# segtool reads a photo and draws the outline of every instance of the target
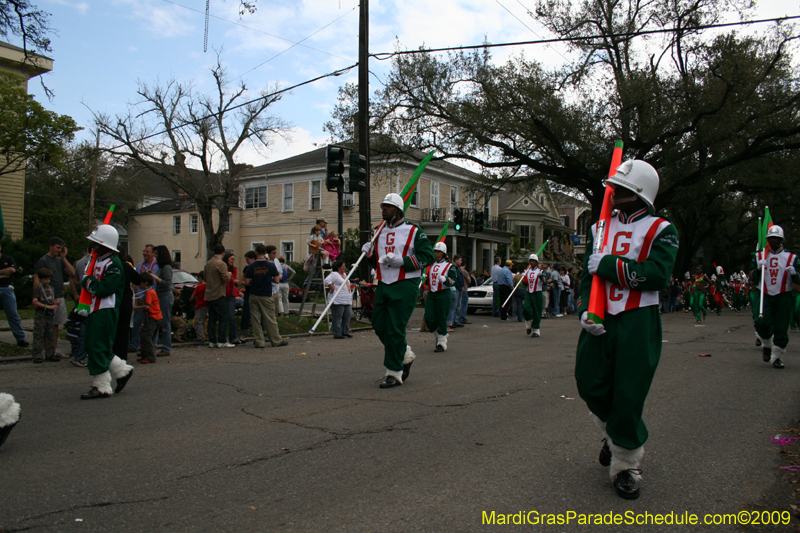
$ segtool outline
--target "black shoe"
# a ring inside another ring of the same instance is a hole
[[[455,324],[451,327],[459,327],[457,328],[466,327],[462,324]]]
[[[402,379],[404,383],[407,379],[410,372],[410,368],[413,362],[412,360],[412,362],[404,364],[403,367]]]
[[[94,399],[101,398],[110,398],[111,394],[100,392],[97,387],[92,387],[90,391],[81,395],[81,399],[84,400]]]
[[[771,358],[771,348],[763,347],[762,350],[762,358],[764,362],[769,362]]]
[[[539,338],[540,336],[540,334],[536,333],[534,333],[530,336],[534,338]]]
[[[437,345],[434,351],[438,353],[439,352],[444,352],[444,348],[440,345]]]
[[[756,337],[755,346],[760,347],[762,344],[760,339]]]
[[[533,329],[529,328],[526,330],[526,334],[530,336],[532,332],[532,330]]]
[[[639,498],[640,492],[638,485],[632,474],[640,474],[641,470],[632,470],[624,470],[620,472],[614,477],[613,484],[618,495],[622,498],[631,500]]]
[[[780,358],[777,358],[773,363],[773,367],[777,369],[784,369],[785,367]]]
[[[399,386],[403,384],[393,376],[387,375],[379,385],[380,388],[389,388]]]
[[[354,338],[353,337],[352,335],[348,333],[349,334],[344,334],[344,337],[350,338]]]
[[[133,368],[127,375],[117,379],[117,384],[114,392],[118,394],[122,391],[131,377],[133,373]]]
[[[17,341],[17,346],[25,348],[30,346],[30,344],[27,340],[23,340],[18,342]]]
[[[600,452],[598,460],[601,465],[605,467],[611,466],[610,465],[612,457],[612,453],[605,438],[603,440],[603,446]]]
[[[346,337],[342,336],[335,336],[332,338],[337,339],[343,339]]]
[[[18,421],[16,422],[0,428],[0,448],[4,444],[8,437],[11,431],[16,425]]]

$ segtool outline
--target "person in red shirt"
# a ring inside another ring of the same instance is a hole
[[[132,308],[135,310],[144,310],[144,316],[140,336],[140,357],[136,360],[140,363],[145,364],[156,363],[156,359],[155,340],[158,333],[160,324],[163,317],[161,311],[159,300],[154,289],[152,288],[153,280],[152,274],[145,272],[140,274],[141,280],[139,287],[143,293],[141,299],[137,299],[137,304]]]
[[[199,272],[196,276],[201,283],[196,286],[191,296],[190,300],[194,302],[195,308],[195,315],[193,321],[193,326],[197,340],[204,342],[206,338],[205,328],[207,317],[207,308],[208,304],[205,298],[206,285],[203,272]]]

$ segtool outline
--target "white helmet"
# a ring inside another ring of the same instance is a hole
[[[784,231],[782,227],[777,225],[772,225],[768,230],[767,234],[767,238],[773,237],[777,237],[783,239],[784,239]]]
[[[712,274],[711,279],[710,277],[711,281],[715,281],[717,280],[717,276],[714,274]]]
[[[717,275],[724,275],[724,271],[722,266],[718,266],[717,265],[716,270]]]
[[[110,225],[103,224],[96,227],[94,231],[86,238],[89,240],[95,242],[113,251],[118,252],[117,248],[119,237],[119,235],[116,229]]]
[[[381,203],[381,205],[388,204],[396,207],[402,211],[404,211],[405,207],[404,202],[402,198],[399,194],[391,193],[386,195],[386,196]]]
[[[538,262],[539,260],[537,254],[533,253],[535,254],[530,254],[529,259],[529,261],[534,260]]]
[[[443,242],[436,242],[433,248],[435,252],[436,251],[439,251],[445,254],[447,254],[447,247],[445,243]]]
[[[627,160],[618,167],[614,176],[609,177],[606,181],[623,187],[633,192],[645,202],[651,214],[655,212],[654,203],[659,187],[659,176],[655,169],[649,164],[640,160]]]

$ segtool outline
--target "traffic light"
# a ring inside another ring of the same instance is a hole
[[[485,216],[483,211],[479,210],[475,212],[474,225],[474,233],[482,232],[484,229],[484,216]]]
[[[326,152],[326,186],[327,190],[337,190],[342,183],[342,175],[344,171],[344,166],[343,161],[345,149],[333,146],[328,146]]]
[[[455,231],[461,231],[463,227],[464,221],[464,210],[460,208],[456,208],[453,213],[453,219]]]
[[[367,164],[367,158],[355,151],[351,151],[349,157],[349,188],[351,193],[360,192],[366,190]]]

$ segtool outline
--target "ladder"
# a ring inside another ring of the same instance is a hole
[[[322,258],[320,254],[314,254],[311,270],[304,284],[304,292],[303,297],[295,325],[299,326],[302,319],[307,318],[312,324],[316,317],[315,312],[317,304],[317,298],[320,293],[323,295],[324,305],[327,303],[327,288],[324,283],[324,279],[332,271],[330,267],[326,268],[321,264]],[[312,304],[310,312],[304,313],[304,308],[309,297],[312,297]],[[330,311],[327,312],[325,318],[329,328],[331,324]],[[314,287],[322,287],[322,291],[318,289]]]

